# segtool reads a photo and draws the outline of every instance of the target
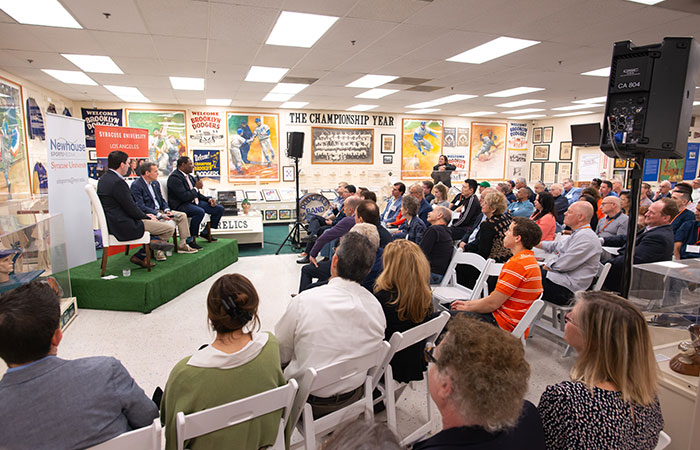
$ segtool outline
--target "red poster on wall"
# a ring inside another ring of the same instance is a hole
[[[125,151],[130,157],[141,158],[149,158],[148,145],[148,129],[123,127],[103,126],[97,125],[95,128],[96,158],[107,158],[110,152],[117,150]]]

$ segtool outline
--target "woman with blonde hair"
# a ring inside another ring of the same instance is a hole
[[[540,400],[538,408],[545,431],[545,444],[548,449],[654,449],[664,424],[657,394],[656,363],[646,322],[640,310],[628,300],[608,292],[598,291],[576,293],[576,303],[572,311],[567,314],[564,338],[579,354],[571,372],[571,380],[547,387]]]
[[[213,283],[207,298],[207,309],[209,323],[216,336],[212,344],[203,346],[191,356],[185,358],[175,365],[170,374],[161,403],[161,419],[165,425],[166,450],[176,449],[176,416],[179,411],[187,414],[218,406],[272,389],[286,384],[281,368],[278,342],[273,334],[258,332],[260,322],[257,314],[259,297],[252,283],[241,274],[231,274],[223,276]],[[244,423],[207,434],[185,442],[186,447],[193,450],[219,449],[235,442],[235,448],[254,450],[273,445],[278,431],[281,415],[279,411]]]
[[[403,332],[430,319],[432,312],[432,294],[429,286],[430,266],[421,248],[413,242],[405,240],[394,240],[386,246],[383,253],[383,270],[375,284],[375,295],[382,306],[386,319],[385,339],[389,340],[395,331]],[[399,352],[393,358],[391,363],[395,381],[406,382],[422,379],[426,364],[423,354],[423,345],[418,343]]]
[[[447,187],[443,183],[439,182],[434,185],[432,192],[435,198],[431,201],[431,205],[436,206],[443,206],[449,208],[449,204]]]

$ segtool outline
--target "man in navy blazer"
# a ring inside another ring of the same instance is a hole
[[[674,237],[671,222],[678,214],[679,210],[675,201],[669,198],[662,198],[651,205],[645,215],[646,226],[644,230],[637,234],[634,251],[634,264],[640,264],[672,260],[674,245]],[[622,234],[601,239],[604,246],[622,246],[616,256],[608,261],[612,264],[604,285],[608,290],[619,292],[621,280],[627,236]]]
[[[162,195],[160,184],[157,180],[159,173],[158,166],[152,162],[143,162],[138,169],[139,177],[132,182],[130,189],[133,197],[137,205],[144,213],[155,215],[159,221],[177,227],[181,240],[178,249],[179,253],[195,253],[198,251],[187,244],[188,238],[191,242],[188,222],[186,213],[178,211],[172,211],[167,202]],[[165,255],[160,251],[156,251],[156,260],[165,260]]]
[[[216,204],[216,200],[210,197],[205,196],[197,190],[203,187],[201,180],[195,180],[192,174],[194,166],[192,160],[186,156],[182,156],[177,161],[177,169],[172,172],[168,178],[167,184],[168,196],[172,209],[184,212],[187,216],[191,218],[190,227],[190,232],[191,236],[196,236],[205,213],[211,214],[211,228],[214,229],[218,228],[220,220],[224,212],[224,207]],[[209,240],[216,241],[214,237],[203,234],[201,236]],[[187,243],[192,246],[193,241]]]
[[[57,350],[62,338],[59,298],[48,284],[37,280],[10,291],[0,298],[0,356],[7,364],[9,368],[0,381],[0,447],[10,449],[47,449],[60,450],[92,447],[128,431],[150,425],[158,415],[158,408],[144,393],[123,365],[113,357],[97,356],[68,360],[57,357]]]

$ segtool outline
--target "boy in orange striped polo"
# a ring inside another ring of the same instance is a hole
[[[540,242],[542,235],[541,229],[536,223],[529,219],[515,216],[504,238],[504,246],[511,250],[513,255],[504,265],[499,276],[495,290],[487,297],[471,301],[456,301],[451,304],[451,309],[456,312],[461,311],[498,326],[509,332],[513,330],[535,300],[539,298],[543,290],[540,270],[532,249]]]

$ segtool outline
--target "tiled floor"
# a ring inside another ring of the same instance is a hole
[[[213,340],[213,333],[208,329],[206,314],[206,296],[211,285],[220,275],[239,272],[249,278],[256,287],[261,299],[259,313],[263,330],[272,330],[284,311],[292,293],[297,291],[300,268],[295,262],[296,255],[244,257],[206,281],[192,288],[165,305],[148,314],[90,310],[80,310],[78,317],[67,329],[59,349],[59,356],[70,359],[95,355],[107,355],[117,357],[149,396],[157,386],[164,386],[171,368],[182,358],[189,355],[201,345]],[[527,358],[531,366],[530,387],[527,398],[536,405],[545,386],[566,379],[574,357],[562,358],[563,347],[548,340],[540,334],[529,339],[526,350]],[[422,383],[415,390],[406,389],[399,404],[399,431],[406,435],[425,415],[426,393]],[[383,419],[384,415],[380,414],[377,419]]]

